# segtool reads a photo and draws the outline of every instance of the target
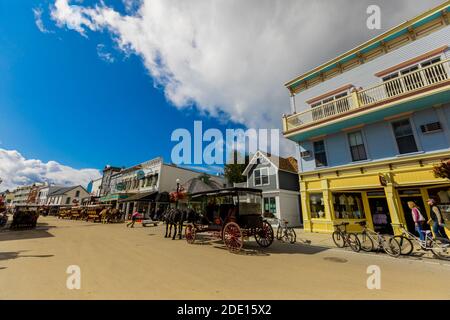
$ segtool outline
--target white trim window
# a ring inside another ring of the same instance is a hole
[[[254,170],[254,184],[255,186],[259,186],[268,185],[269,183],[269,168],[260,168]]]
[[[391,122],[399,153],[402,154],[413,153],[418,151],[417,143],[414,134],[413,128],[411,123],[409,119],[404,119],[400,120]]]
[[[367,155],[363,138],[362,131],[354,131],[356,132],[352,132],[348,133],[348,138],[352,160],[353,162],[367,160]]]

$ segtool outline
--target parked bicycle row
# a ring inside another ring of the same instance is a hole
[[[340,248],[349,247],[356,252],[365,251],[363,252],[383,251],[390,256],[395,257],[402,255],[411,255],[415,249],[426,252],[430,251],[437,258],[450,261],[450,242],[448,239],[436,236],[433,236],[432,232],[428,230],[419,230],[422,234],[418,237],[407,230],[403,224],[393,225],[400,230],[400,234],[392,236],[384,235],[369,228],[364,220],[356,223],[360,225],[364,230],[360,233],[347,232],[348,221],[338,224],[334,224],[335,230],[332,235],[332,239],[336,246]]]

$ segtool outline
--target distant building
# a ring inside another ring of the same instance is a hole
[[[111,180],[112,176],[122,171],[122,168],[110,166],[111,165],[107,165],[103,170],[103,174],[100,187],[99,196],[104,196],[110,193],[111,192],[110,187],[111,189]]]
[[[102,187],[102,193],[101,202],[111,204],[127,213],[131,213],[135,209],[145,213],[150,212],[160,205],[167,205],[169,200],[166,194],[176,189],[177,183],[177,178],[181,186],[191,179],[204,175],[204,173],[170,164],[164,163],[163,159],[159,157],[131,167],[123,169],[119,172],[111,173],[108,179],[103,178]],[[226,182],[223,176],[207,175],[211,181],[213,181],[218,185],[224,186]],[[103,184],[107,180],[111,181],[109,185]],[[106,194],[103,193],[107,188],[110,192]]]
[[[83,198],[89,197],[89,194],[85,188],[79,185],[78,186],[66,187],[49,187],[47,199],[47,205],[53,205],[60,206],[69,205],[80,204]]]
[[[37,199],[38,195],[39,189],[45,185],[42,183],[35,183],[31,185],[21,186],[17,187],[14,191],[14,199],[13,199],[11,204],[14,206],[21,205],[25,205],[36,204]]]
[[[266,216],[287,220],[291,226],[300,226],[302,222],[300,210],[300,198],[297,161],[294,157],[285,158],[267,154],[261,151],[257,151],[251,159],[243,172],[247,179],[247,182],[238,184],[235,186],[243,186],[251,188],[261,189],[263,193],[262,213]]]
[[[89,194],[94,197],[99,197],[100,195],[103,178],[104,177],[102,177],[95,180],[93,180],[89,183],[87,188],[86,188]]]

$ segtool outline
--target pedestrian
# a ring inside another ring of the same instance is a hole
[[[131,218],[131,222],[128,223],[127,226],[128,227],[134,228],[134,225],[136,221],[140,215],[138,211],[139,210],[135,210],[132,215]]]
[[[443,238],[447,240],[449,240],[449,239],[445,231],[445,225],[442,213],[441,214],[440,208],[436,205],[436,201],[435,200],[430,198],[426,201],[430,207],[430,214],[431,220],[433,233],[435,238],[438,237]]]
[[[417,205],[412,201],[408,201],[407,203],[409,208],[411,209],[411,212],[415,227],[416,232],[418,232],[420,240],[422,241],[426,240],[423,232],[425,219],[421,213]]]

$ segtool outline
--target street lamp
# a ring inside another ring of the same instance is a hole
[[[178,208],[178,199],[179,195],[180,183],[180,179],[177,178],[176,181],[177,188],[176,189],[176,208]]]

